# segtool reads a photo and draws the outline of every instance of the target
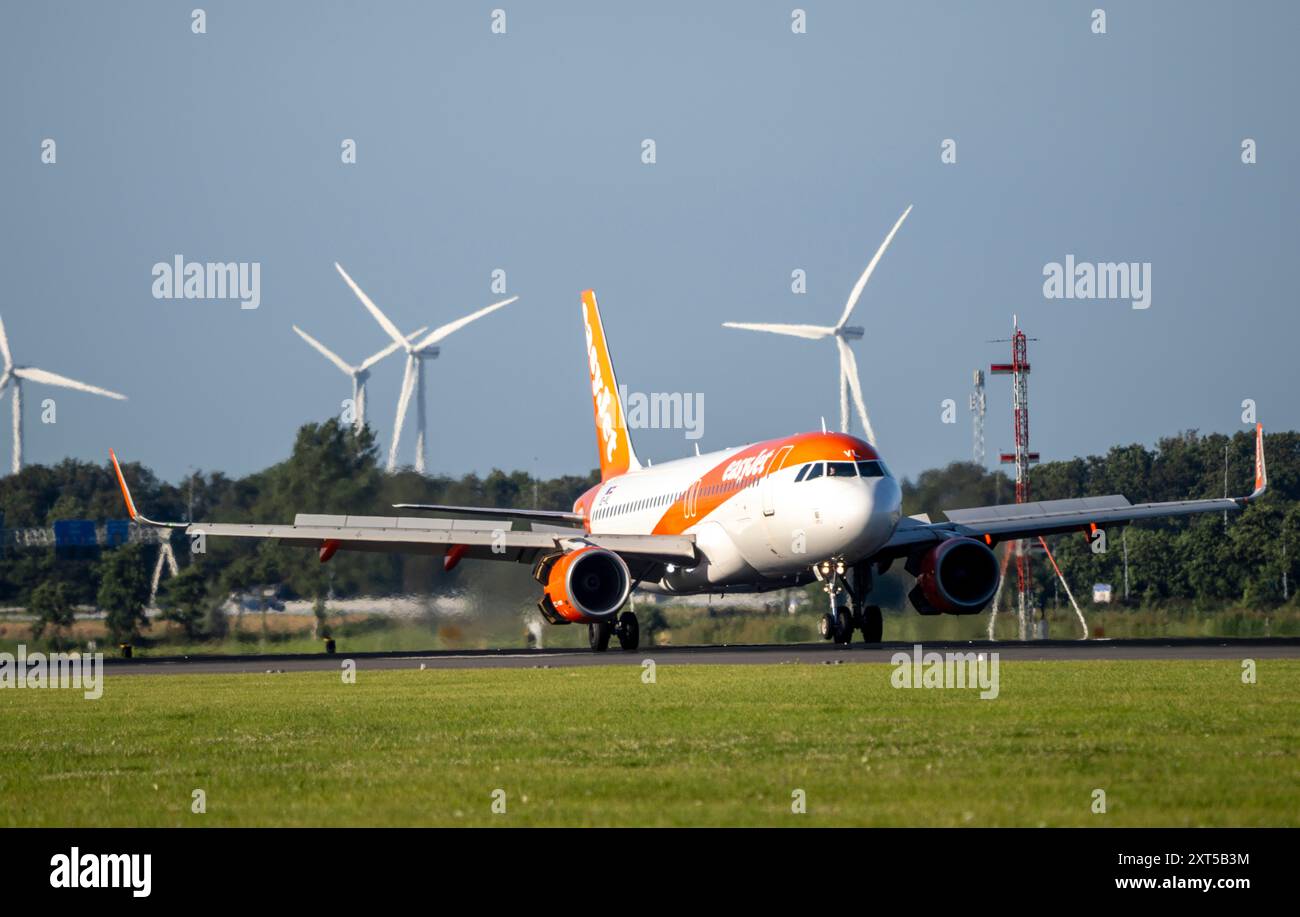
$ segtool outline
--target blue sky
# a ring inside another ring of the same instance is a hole
[[[1296,5],[1276,3],[807,3],[807,35],[790,32],[791,3],[493,3],[205,3],[207,34],[191,33],[189,4],[12,4],[0,40],[0,165],[7,179],[0,223],[6,282],[0,308],[17,360],[129,394],[127,403],[57,393],[58,423],[40,423],[41,387],[26,387],[26,460],[103,459],[109,444],[174,480],[193,467],[243,474],[285,458],[297,425],[333,414],[349,383],[291,333],[293,323],[357,361],[387,341],[331,268],[337,259],[402,328],[440,324],[493,301],[490,272],[502,267],[519,302],[449,338],[429,372],[430,470],[457,473],[501,467],[555,474],[585,471],[596,463],[577,295],[596,288],[621,382],[634,391],[704,393],[704,450],[834,424],[839,413],[834,345],[724,330],[723,320],[834,323],[853,283],[904,206],[916,205],[864,293],[854,318],[868,333],[854,348],[881,450],[900,474],[970,457],[970,370],[1003,359],[1013,311],[1032,336],[1032,438],[1046,460],[1187,430],[1238,431],[1243,398],[1255,399],[1267,428],[1295,428],[1297,310],[1290,279],[1297,241]],[[192,261],[259,261],[262,305],[152,298],[151,265],[180,253]],[[1043,298],[1043,265],[1066,259],[1152,263],[1152,305]],[[370,382],[370,416],[387,448],[402,364],[391,358]],[[989,385],[988,452],[1010,447],[1010,385],[998,378]],[[662,460],[693,451],[680,429],[636,432],[641,457]],[[1090,10],[1107,9],[1107,35],[1092,34]],[[507,34],[491,34],[491,8],[506,10]],[[40,163],[42,139],[57,140],[57,164]],[[357,141],[357,164],[340,163],[342,139]],[[808,272],[808,294],[790,292],[793,269]],[[1241,141],[1257,140],[1258,163],[1241,163]],[[945,397],[958,402],[957,424],[940,422]],[[943,139],[957,141],[957,163],[940,163]],[[656,140],[657,163],[641,163],[642,139]],[[6,402],[0,450],[10,449]]]

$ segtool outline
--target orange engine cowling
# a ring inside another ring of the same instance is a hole
[[[945,614],[974,614],[983,610],[995,592],[999,576],[999,567],[994,553],[982,542],[966,537],[953,537],[924,553],[910,557],[906,568],[918,580],[908,597],[917,611],[924,615]]]
[[[603,548],[588,545],[568,553],[543,557],[534,570],[534,578],[543,585],[544,591],[538,605],[543,616],[553,623],[577,623],[604,620],[613,617],[626,601],[631,588],[631,578],[626,564],[618,554]]]

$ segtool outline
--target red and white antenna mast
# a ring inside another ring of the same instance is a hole
[[[1039,461],[1039,453],[1030,451],[1029,424],[1028,377],[1030,366],[1027,354],[1027,342],[1034,339],[1028,339],[1018,325],[1018,317],[1013,316],[1013,335],[1011,339],[1012,362],[1008,364],[991,364],[990,374],[997,375],[1010,374],[1013,378],[1013,398],[1014,452],[1000,454],[1001,464],[1015,464],[1016,504],[1025,503],[1030,501],[1029,465]],[[1032,585],[1029,576],[1029,553],[1025,542],[1022,538],[1010,546],[1015,556],[1018,587],[1018,615],[1020,640],[1025,640],[1028,635],[1028,622],[1033,606]]]

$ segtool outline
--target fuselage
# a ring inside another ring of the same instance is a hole
[[[805,433],[667,462],[613,476],[583,494],[574,505],[592,534],[693,534],[701,561],[692,568],[668,567],[661,580],[640,584],[647,591],[679,593],[772,588],[810,571],[813,563],[836,556],[850,563],[869,557],[889,540],[901,516],[901,489],[872,446],[861,439],[842,433]]]

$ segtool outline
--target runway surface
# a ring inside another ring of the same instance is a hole
[[[896,652],[913,653],[913,643],[842,646],[810,643],[773,645],[645,646],[628,653],[615,648],[603,653],[569,649],[526,650],[516,649],[382,653],[359,653],[141,658],[132,660],[105,658],[106,675],[220,674],[316,671],[337,671],[344,660],[353,660],[359,670],[518,668],[551,668],[600,665],[638,665],[651,658],[659,665],[826,664],[887,663]],[[1300,658],[1300,638],[1267,639],[1168,639],[1008,642],[934,642],[921,644],[924,652],[997,652],[1001,662],[1018,661],[1167,660]]]

